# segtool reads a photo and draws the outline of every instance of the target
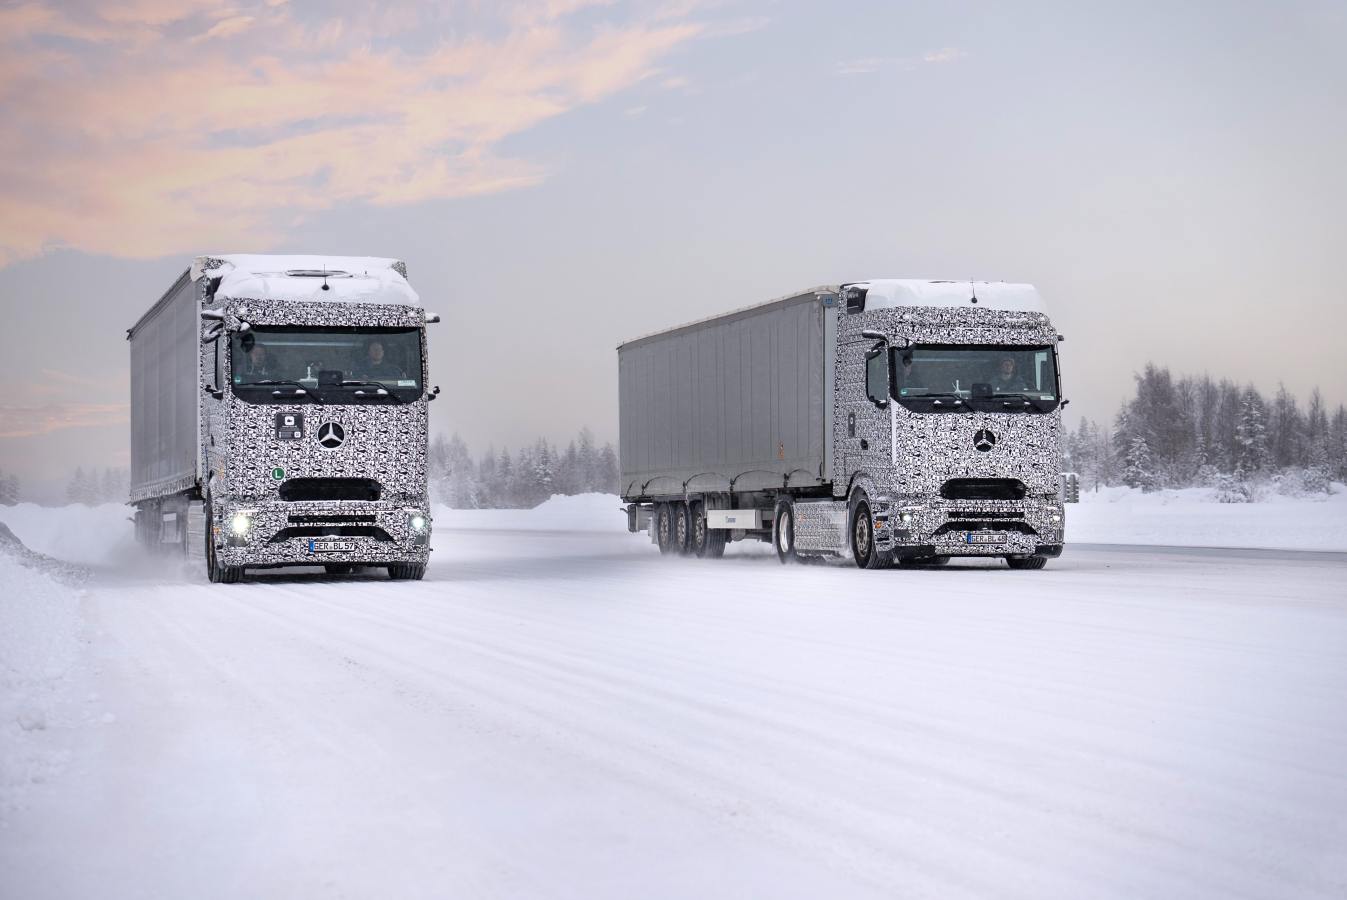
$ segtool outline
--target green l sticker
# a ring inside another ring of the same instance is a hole
[[[271,474],[273,479],[279,481],[284,479],[285,475],[284,468],[277,467],[272,470]]]

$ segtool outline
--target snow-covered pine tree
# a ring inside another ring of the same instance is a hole
[[[597,474],[595,490],[607,493],[620,493],[619,481],[620,475],[617,454],[611,443],[606,443],[598,456]]]
[[[7,474],[0,470],[0,505],[11,506],[16,505],[19,501],[20,488],[18,476],[12,473]]]
[[[1235,474],[1242,480],[1247,480],[1268,468],[1270,460],[1264,400],[1251,385],[1245,390],[1241,400],[1240,415],[1235,435]]]
[[[1148,491],[1154,490],[1158,480],[1154,468],[1154,463],[1149,445],[1144,435],[1138,433],[1133,435],[1124,458],[1123,481],[1127,486]]]

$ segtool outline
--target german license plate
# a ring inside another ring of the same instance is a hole
[[[356,548],[355,542],[351,541],[329,540],[309,540],[309,549],[311,553],[336,552],[353,552]]]
[[[1003,543],[1007,540],[1004,534],[989,532],[982,533],[978,532],[971,532],[966,535],[966,543],[971,544],[998,544]]]

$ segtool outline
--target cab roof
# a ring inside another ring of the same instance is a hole
[[[215,292],[216,299],[237,299],[401,305],[421,307],[420,298],[407,282],[405,262],[391,258],[306,255],[243,255],[200,256],[194,260],[190,276],[194,281],[203,275],[220,280]]]

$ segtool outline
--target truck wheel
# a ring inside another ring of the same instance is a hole
[[[693,551],[698,558],[718,559],[723,557],[729,533],[724,529],[713,529],[708,527],[707,509],[705,503],[699,502],[693,505]]]
[[[348,564],[324,564],[325,571],[328,575],[343,576],[352,574],[355,570],[356,566]]]
[[[779,561],[784,565],[796,559],[793,507],[789,499],[783,499],[778,501],[774,514],[773,529],[773,541]]]
[[[426,570],[426,564],[404,563],[390,564],[387,569],[390,580],[422,580]]]
[[[672,551],[674,546],[673,537],[673,526],[671,505],[667,503],[660,503],[656,505],[654,520],[654,527],[656,531],[656,542],[661,554],[666,555]]]
[[[1043,569],[1047,563],[1047,558],[1043,557],[1034,557],[1022,558],[1006,557],[1006,562],[1011,569],[1020,570],[1036,570]]]
[[[688,506],[685,502],[679,501],[671,504],[673,523],[673,548],[679,555],[686,556],[692,551],[692,539],[691,535],[692,527],[690,511]]]
[[[858,567],[865,569],[884,569],[892,566],[893,560],[891,555],[880,552],[875,546],[872,515],[867,500],[861,500],[855,506],[852,517],[851,536],[851,547],[854,559]]]
[[[205,555],[208,580],[212,583],[232,584],[241,580],[244,571],[243,567],[222,566],[219,562],[216,551],[214,539],[213,511],[208,500],[205,511]]]

